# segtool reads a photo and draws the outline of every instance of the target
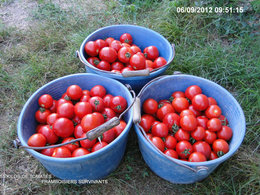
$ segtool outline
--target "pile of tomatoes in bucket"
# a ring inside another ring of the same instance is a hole
[[[127,101],[121,96],[112,96],[111,94],[107,94],[106,89],[100,85],[95,86],[89,90],[83,90],[77,85],[70,85],[59,100],[54,100],[51,95],[47,94],[42,95],[38,100],[40,108],[35,114],[35,120],[39,123],[36,129],[36,133],[31,136],[28,141],[28,145],[34,147],[43,147],[43,146],[69,142],[77,138],[82,138],[86,137],[86,133],[123,112],[127,107]],[[40,151],[44,155],[61,158],[74,157],[85,155],[98,150],[106,146],[119,136],[126,126],[126,122],[124,120],[120,120],[120,124],[102,134],[98,139],[90,140],[86,139],[79,142],[71,143],[64,146],[53,148],[44,149]]]
[[[154,99],[150,98],[145,100],[142,106],[143,112],[144,113],[141,117],[140,125],[143,129],[150,140],[159,150],[170,157],[186,161],[195,162],[200,162],[209,160],[213,160],[225,154],[229,151],[229,146],[228,142],[232,136],[232,129],[228,126],[228,122],[226,118],[222,113],[221,109],[217,104],[216,100],[212,97],[208,97],[202,93],[201,87],[194,85],[188,87],[185,91],[177,91],[173,92],[169,100],[164,99],[158,102]]]
[[[159,56],[159,52],[156,46],[149,46],[144,49],[142,53],[141,49],[137,45],[133,44],[133,38],[129,33],[125,33],[120,36],[120,40],[116,40],[110,36],[104,40],[100,39],[93,41],[88,41],[85,45],[84,49],[88,56],[87,61],[92,65],[99,69],[114,72],[121,73],[125,71],[129,71],[147,69],[152,70],[163,66],[167,64],[167,62],[164,58]]]

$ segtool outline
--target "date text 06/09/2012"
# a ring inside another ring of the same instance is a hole
[[[243,13],[244,9],[243,7],[234,7],[236,8],[230,7],[177,7],[177,13],[216,13],[220,14],[227,13]]]

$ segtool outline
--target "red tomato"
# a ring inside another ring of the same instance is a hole
[[[84,148],[78,148],[74,150],[72,154],[72,157],[77,157],[86,155],[90,153],[89,151]]]
[[[211,97],[208,97],[209,106],[212,105],[217,105],[217,103],[215,99]]]
[[[203,111],[208,108],[208,100],[207,96],[206,96],[202,94],[198,94],[194,96],[192,100],[192,104],[196,110],[201,111]]]
[[[199,126],[195,129],[195,130],[191,132],[191,136],[197,141],[200,141],[204,139],[205,135],[205,129],[203,127]]]
[[[117,138],[121,133],[122,133],[126,126],[127,125],[125,121],[121,120],[120,119],[120,124],[118,125],[113,128],[115,132]]]
[[[139,52],[141,52],[141,50],[138,46],[134,45],[133,45],[129,48],[132,50],[133,54],[135,54]]]
[[[197,121],[196,117],[195,117],[192,115],[187,115],[189,116],[185,116],[180,119],[180,125],[183,130],[190,131],[194,131],[197,127]]]
[[[126,33],[122,34],[120,37],[120,41],[123,43],[128,43],[130,46],[132,44],[133,40],[132,36],[130,35],[132,34]]]
[[[130,59],[134,54],[130,47],[122,47],[118,52],[118,58],[121,62],[126,63],[127,63],[131,60]]]
[[[146,58],[153,61],[154,60],[159,57],[159,52],[156,46],[148,46],[150,47],[146,47],[144,50],[144,54]]]
[[[74,124],[75,127],[76,125],[81,123],[81,118],[78,117],[80,116],[75,115],[72,120],[72,121]]]
[[[158,105],[157,101],[151,98],[147,99],[146,99],[143,104],[143,111],[148,114],[154,114],[156,113],[158,109]]]
[[[104,116],[105,121],[107,121],[111,119],[116,116],[116,113],[110,108],[104,108],[103,112],[102,113],[103,117]]]
[[[79,148],[79,143],[77,142],[73,142],[75,143],[68,144],[63,146],[67,148],[72,152],[76,149]],[[65,138],[62,142],[63,143],[67,143],[67,142],[75,140],[75,138],[71,137],[67,137],[69,138]]]
[[[130,64],[134,70],[138,70],[145,69],[145,59],[146,61],[145,57],[141,56],[143,55],[134,54],[130,59]]]
[[[167,60],[166,62],[165,58],[161,57],[159,57],[155,59],[154,62],[154,68],[159,68],[167,64]]]
[[[40,108],[37,112],[36,110],[35,117],[36,121],[43,124],[46,124],[47,120],[47,117],[51,114],[50,110],[47,110],[43,108]]]
[[[104,109],[104,103],[102,98],[97,96],[93,96],[95,97],[91,97],[89,101],[89,102],[91,106],[93,111],[96,112],[102,112]]]
[[[222,114],[219,118],[221,121],[223,126],[225,126],[229,124],[227,118],[223,115]]]
[[[204,139],[207,143],[211,144],[215,141],[217,137],[216,133],[208,130],[205,131],[205,135]]]
[[[132,46],[127,43],[122,43],[122,46],[125,47],[130,47]]]
[[[100,59],[104,61],[108,61],[107,62],[111,63],[115,61],[116,61],[117,57],[117,53],[116,50],[110,47],[105,47],[101,49],[99,55]]]
[[[74,134],[75,138],[80,138],[84,132],[82,127],[79,123],[76,127],[75,125]]]
[[[74,112],[76,115],[77,116],[81,119],[87,114],[93,113],[92,112],[92,107],[89,102],[78,102],[74,107]]]
[[[175,149],[177,142],[176,138],[170,135],[168,135],[165,140],[165,147],[169,149]]]
[[[191,85],[193,86],[189,86],[185,91],[185,95],[188,99],[192,100],[194,96],[198,94],[202,94],[202,91],[200,87],[196,85]]]
[[[52,144],[56,143],[58,141],[59,137],[55,134],[53,129],[51,129],[49,125],[47,125],[43,126],[43,127],[39,129],[39,133],[40,133],[45,136],[47,143]]]
[[[97,151],[103,148],[108,145],[106,142],[102,141],[100,142],[98,142],[93,146],[92,151],[93,152]]]
[[[191,143],[185,140],[182,141],[178,142],[176,146],[176,152],[177,152],[179,157],[183,159],[185,159],[189,158],[190,154],[193,152],[193,148],[191,144],[189,144]]]
[[[143,114],[145,115],[142,115],[140,125],[144,130],[146,132],[148,132],[151,128],[152,124],[155,120],[155,118],[151,115],[147,114]]]
[[[193,152],[189,157],[188,161],[193,162],[203,162],[207,160],[204,154],[203,154],[199,152]]]
[[[180,114],[181,119],[183,116],[193,115],[195,118],[196,116],[193,111],[192,111],[188,109],[184,109],[186,110],[182,110]]]
[[[98,69],[109,71],[111,70],[111,65],[106,61],[102,61],[104,60],[100,61],[98,65],[97,66]]]
[[[227,142],[225,140],[221,139],[218,139],[214,141],[212,145],[213,150],[217,155],[219,157],[223,156],[225,154],[229,151],[229,146]]]
[[[97,139],[90,140],[88,139],[84,139],[86,140],[81,140],[80,143],[81,147],[86,148],[84,149],[89,149],[93,147],[97,141]],[[86,133],[83,133],[81,137],[82,138],[86,137]]]
[[[109,107],[110,105],[111,100],[112,101],[113,96],[110,94],[108,94],[104,96],[103,99],[104,105],[105,107]]]
[[[157,124],[152,127],[152,131],[151,131],[153,136],[162,137],[166,137],[168,134],[168,129],[167,125],[166,125],[163,123],[159,123]]]
[[[149,140],[152,140],[152,136],[153,138],[152,134],[148,133],[147,132],[147,136]]]
[[[160,100],[158,103],[158,108],[160,108],[165,104],[170,104],[171,106],[171,102],[169,100],[165,99],[164,100]]]
[[[74,117],[74,108],[73,104],[69,103],[64,103],[60,105],[57,108],[57,114],[60,116],[58,117],[63,117],[71,119]]]
[[[52,96],[51,96],[48,94],[44,94],[43,96],[42,94],[38,100],[39,105],[43,108],[47,109],[51,108],[53,104],[53,100]]]
[[[163,141],[160,137],[152,137],[151,141],[159,150],[163,152],[165,147],[165,143]]]
[[[184,92],[180,91],[176,91],[172,93],[171,97],[176,98],[181,97],[185,98],[185,96]]]
[[[126,67],[122,69],[121,72],[122,73],[129,71],[133,71],[134,69],[130,67]]]
[[[52,113],[56,112],[57,106],[57,101],[55,100],[53,100],[53,104],[51,108],[49,109]]]
[[[98,44],[95,43],[97,42],[91,41],[90,41],[86,43],[84,48],[86,53],[90,56],[97,56],[99,52],[99,48]]]
[[[204,128],[205,129],[207,129],[207,125],[208,119],[206,116],[198,116],[197,119],[198,126],[200,126]]]
[[[45,149],[41,150],[41,154],[48,156],[52,156],[53,152],[54,152],[55,148],[47,148],[49,149]]]
[[[57,103],[56,108],[57,106],[56,111],[57,111],[58,106],[59,106],[64,103],[71,103],[71,104],[73,103],[69,100],[67,100],[63,98],[62,98],[58,100]]]
[[[163,118],[167,115],[166,114],[170,113],[174,113],[174,109],[172,105],[170,104],[166,104],[164,105],[160,108],[158,109],[156,114],[157,118],[161,120],[162,122]]]
[[[108,47],[112,41],[116,39],[113,39],[115,38],[109,37],[105,39],[105,42],[107,43]]]
[[[197,117],[201,115],[202,113],[194,108],[195,107],[191,104],[192,105],[189,105],[188,109],[192,111],[195,115]]]
[[[91,65],[96,66],[99,64],[100,60],[96,57],[91,57],[87,58],[87,60]]]
[[[215,105],[211,105],[206,109],[205,114],[208,118],[219,118],[221,114],[221,110],[219,106]]]
[[[226,141],[230,140],[232,136],[233,132],[232,134],[232,129],[230,127],[226,126],[222,126],[221,130],[217,132],[217,134],[218,138],[222,139]]]
[[[179,115],[175,113],[169,113],[165,115],[163,119],[163,124],[164,122],[167,126],[169,130],[170,131],[175,132],[179,129],[179,125],[180,119]]]
[[[102,141],[107,142],[105,143],[110,143],[116,138],[116,134],[113,128],[103,133],[102,137]]]
[[[150,60],[145,60],[145,68],[151,70],[154,68],[154,63]]]
[[[124,67],[124,65],[120,62],[114,62],[113,64],[112,62],[111,68],[112,70],[116,70],[121,71]]]
[[[94,42],[98,45],[100,51],[103,47],[109,46],[108,45],[106,41],[102,39],[98,39]]]
[[[36,131],[38,133],[41,127],[46,126],[43,124],[39,124],[38,126],[37,124]]]
[[[196,152],[200,152],[205,155],[205,156],[208,160],[210,158],[211,148],[209,144],[207,142],[203,141],[198,141],[194,143],[193,146],[193,151]]]
[[[177,141],[181,141],[184,140],[189,141],[190,137],[190,136],[189,132],[185,131],[184,130],[180,128],[175,134],[176,135],[174,135],[177,140]]]
[[[187,99],[182,97],[178,97],[180,98],[174,98],[172,102],[172,105],[175,111],[180,113],[182,110],[188,109],[189,105],[189,103]]]
[[[29,145],[27,146],[36,147],[41,147],[45,146],[47,141],[45,137],[45,136],[40,133],[35,133],[37,134],[34,134],[29,138],[27,144]]]
[[[91,97],[89,96],[91,95],[82,95],[82,98],[81,96],[80,102],[88,102]]]
[[[48,115],[47,120],[47,124],[52,125],[59,117],[60,116],[56,113],[51,113],[53,114]]]
[[[117,40],[113,40],[110,44],[109,47],[113,48],[114,49],[118,52],[122,47],[122,46],[121,42]]]
[[[106,90],[103,86],[99,85],[95,85],[97,86],[92,87],[90,91],[90,95],[93,96],[98,96],[102,98],[106,95]]]
[[[213,160],[218,158],[217,154],[215,152],[211,151],[210,158],[209,160]]]
[[[83,90],[82,93],[84,95],[90,95],[90,91],[88,90]]]
[[[127,105],[127,101],[121,96],[117,96],[113,97],[110,103],[110,108],[117,113],[121,113],[126,109]]]
[[[53,153],[52,156],[52,157],[61,158],[67,158],[71,157],[71,153],[69,149],[63,146],[61,147],[55,148]]]
[[[56,120],[53,125],[53,129],[55,134],[60,137],[64,138],[68,137],[72,135],[74,131],[74,126],[72,121],[66,118],[60,118]]]
[[[87,132],[99,126],[104,123],[104,118],[102,114],[95,112],[97,113],[88,114],[83,117],[81,121],[81,125],[83,129],[84,132]]]
[[[79,100],[83,94],[82,89],[81,90],[80,86],[76,85],[72,85],[68,87],[66,92],[69,98],[73,100]]]
[[[176,151],[172,149],[168,149],[164,151],[164,154],[173,158],[178,159],[178,155]]]
[[[217,131],[221,130],[222,126],[222,125],[221,121],[217,118],[213,118],[211,119],[207,122],[207,126],[208,130],[213,131]]]

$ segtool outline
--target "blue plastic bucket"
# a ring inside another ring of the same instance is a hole
[[[156,32],[147,28],[139,26],[133,25],[114,25],[101,28],[92,33],[85,39],[81,45],[80,50],[78,54],[80,59],[85,65],[87,72],[98,74],[102,76],[111,78],[116,79],[121,82],[125,84],[130,84],[135,91],[139,91],[147,82],[160,75],[164,73],[173,59],[175,54],[173,47],[163,36]],[[167,65],[166,65],[154,72],[150,72],[150,75],[146,76],[123,77],[121,74],[115,73],[108,71],[99,70],[85,60],[88,58],[88,57],[84,49],[85,44],[89,41],[94,41],[98,39],[104,39],[108,37],[112,37],[118,40],[123,33],[130,33],[133,38],[133,43],[139,46],[143,52],[144,48],[152,45],[157,47],[159,51],[160,56],[164,57],[167,61]]]
[[[199,181],[207,177],[216,167],[229,158],[237,151],[243,140],[246,129],[244,114],[239,104],[233,96],[225,89],[219,85],[209,80],[194,76],[186,75],[175,75],[171,76],[165,76],[147,85],[139,95],[142,104],[148,98],[154,98],[155,100],[168,99],[171,95],[173,91],[185,91],[186,88],[191,85],[199,85],[205,95],[215,98],[222,110],[222,112],[229,122],[229,124],[233,131],[233,136],[229,144],[230,149],[228,153],[217,159],[204,162],[188,162],[166,157],[166,156],[158,152],[148,141],[141,132],[138,126],[135,123],[135,128],[138,138],[139,147],[145,161],[152,171],[162,178],[173,183],[187,184]]]
[[[46,169],[55,176],[61,179],[77,180],[84,179],[94,180],[95,179],[100,179],[108,175],[117,168],[124,154],[126,146],[128,134],[132,125],[132,108],[125,114],[124,119],[127,124],[125,130],[112,142],[107,146],[93,153],[83,156],[72,158],[55,158],[44,155],[34,150],[25,149],[38,160],[39,160]],[[37,90],[28,100],[24,106],[20,114],[17,127],[18,138],[19,138],[23,146],[27,145],[27,141],[29,138],[35,131],[37,124],[33,114],[39,109],[38,102],[38,98],[45,93],[52,95],[54,99],[59,99],[66,90],[68,86],[75,84],[79,85],[83,89],[90,89],[96,85],[101,85],[105,87],[108,93],[115,95],[122,95],[127,101],[129,106],[133,100],[131,94],[125,86],[119,82],[115,80],[97,75],[86,73],[75,74],[59,78],[50,82]]]

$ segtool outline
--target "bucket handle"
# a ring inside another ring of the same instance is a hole
[[[60,147],[65,145],[70,144],[87,139],[92,140],[99,137],[105,132],[120,124],[120,120],[126,112],[128,112],[133,105],[136,100],[136,95],[129,84],[126,84],[127,89],[129,90],[133,97],[133,100],[129,107],[123,111],[119,116],[120,117],[114,117],[108,121],[101,125],[87,132],[85,137],[72,140],[68,142],[59,144],[41,147],[33,147],[25,145],[26,146],[21,145],[21,142],[18,137],[14,140],[13,141],[14,147],[18,149],[21,148],[26,149],[30,149],[39,150],[53,148]]]

